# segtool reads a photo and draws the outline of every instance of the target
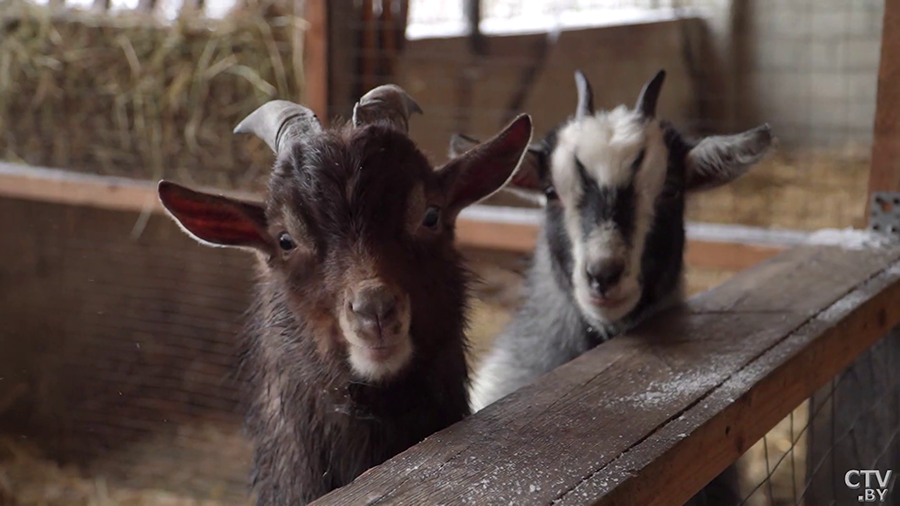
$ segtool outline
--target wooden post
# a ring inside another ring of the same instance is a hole
[[[883,24],[881,55],[878,82],[877,102],[874,126],[871,168],[869,186],[869,197],[866,202],[867,216],[872,193],[880,191],[893,192],[900,192],[900,0],[885,0],[885,8]]]
[[[482,17],[480,0],[466,0],[465,5],[465,15],[467,22],[469,34],[469,38],[470,52],[473,54],[484,55],[486,51],[486,45],[484,37],[480,29],[480,22]]]
[[[328,5],[331,13],[340,13],[340,16],[334,15],[329,16],[328,23],[328,66],[329,114],[333,117],[349,118],[352,113],[352,107],[359,96],[358,92],[361,88],[358,81],[359,57],[360,48],[359,43],[361,30],[359,21],[361,17],[361,6],[356,4],[355,0],[329,0]]]
[[[480,0],[465,0],[464,5],[464,13],[468,29],[469,63],[467,67],[463,68],[458,77],[458,91],[457,114],[455,130],[459,132],[464,132],[469,130],[474,91],[480,68],[487,51],[486,41],[480,30],[481,12]]]
[[[304,50],[304,72],[305,78],[302,93],[302,102],[313,110],[325,125],[329,120],[329,106],[328,83],[329,79],[328,52],[328,8],[326,0],[307,0],[303,14],[309,26],[305,35]]]

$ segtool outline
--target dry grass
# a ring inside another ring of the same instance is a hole
[[[37,165],[153,180],[165,176],[185,182],[229,188],[253,188],[271,164],[271,156],[261,142],[230,134],[241,118],[272,97],[298,99],[302,85],[302,63],[294,54],[303,54],[294,33],[306,25],[294,16],[245,12],[217,22],[186,18],[171,26],[162,26],[151,18],[127,12],[112,17],[75,11],[52,15],[46,8],[14,0],[0,3],[0,159]]]
[[[737,464],[741,472],[743,493],[748,499],[745,506],[782,506],[795,505],[797,500],[803,493],[806,482],[806,432],[804,428],[808,422],[809,408],[808,402],[804,402],[745,453]],[[791,442],[796,440],[796,446]]]
[[[175,494],[168,490],[149,488],[129,488],[108,481],[103,474],[88,475],[73,466],[62,467],[43,457],[37,447],[26,440],[0,436],[0,504],[12,506],[221,506],[242,506],[248,503],[200,498]],[[178,469],[172,469],[173,474]]]
[[[819,147],[777,151],[736,182],[710,192],[694,196],[689,200],[688,219],[696,222],[731,223],[753,226],[803,230],[814,230],[825,228],[861,227],[864,223],[864,217],[870,161],[870,145],[849,145],[841,147]]]

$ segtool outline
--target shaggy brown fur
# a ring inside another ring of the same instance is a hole
[[[361,473],[468,415],[465,319],[467,273],[454,246],[454,221],[460,209],[496,191],[517,168],[531,135],[530,119],[523,115],[499,136],[436,171],[403,131],[378,123],[305,134],[280,151],[269,184],[265,208],[196,192],[165,182],[160,185],[160,197],[168,210],[190,234],[212,244],[250,247],[258,251],[260,273],[256,301],[251,309],[242,363],[248,386],[248,431],[255,445],[252,486],[260,506],[303,505],[351,481]],[[348,343],[338,317],[355,283],[373,277],[409,295],[412,359],[398,372],[378,382],[361,378],[348,361]],[[437,226],[422,226],[426,206],[439,207],[441,214]],[[297,245],[288,251],[279,248],[279,238],[287,232]]]

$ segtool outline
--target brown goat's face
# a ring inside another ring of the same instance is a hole
[[[464,277],[453,243],[454,222],[460,210],[498,190],[515,171],[531,138],[531,120],[523,115],[496,137],[435,170],[404,133],[379,124],[312,133],[279,153],[269,184],[265,207],[200,193],[166,182],[160,183],[160,197],[167,210],[195,239],[215,245],[251,248],[261,253],[270,275],[284,295],[285,302],[314,339],[322,357],[342,357],[356,376],[373,381],[388,381],[409,365],[418,348],[433,347],[443,325],[462,326],[462,293]]]

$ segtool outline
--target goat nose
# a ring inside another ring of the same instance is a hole
[[[604,261],[587,267],[587,276],[591,289],[602,294],[606,292],[617,284],[621,278],[625,268],[624,263],[619,261]]]
[[[357,317],[369,324],[374,324],[380,326],[394,318],[396,312],[397,302],[398,298],[394,292],[384,285],[371,286],[358,291],[351,304],[351,308]]]

